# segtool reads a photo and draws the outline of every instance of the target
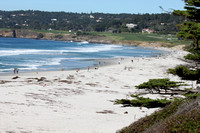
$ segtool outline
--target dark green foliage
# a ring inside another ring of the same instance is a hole
[[[147,82],[143,82],[145,83],[138,85],[140,86],[136,86],[137,89],[146,89],[150,92],[153,93],[155,90],[158,94],[159,93],[163,90],[165,90],[165,94],[168,90],[173,90],[170,88],[176,88],[182,85],[184,85],[179,82],[170,81],[170,80],[166,78],[167,79],[151,79]]]
[[[200,1],[198,0],[185,0],[185,7],[183,8],[187,9],[183,11],[177,10],[174,11],[173,14],[183,16],[187,19],[187,21],[179,25],[181,29],[179,33],[178,32],[178,37],[183,37],[185,39],[189,39],[193,41],[193,45],[198,49],[199,48],[200,32],[200,7]]]
[[[127,106],[142,107],[153,108],[160,107],[164,107],[172,102],[170,100],[162,99],[158,99],[154,100],[149,98],[145,98],[137,96],[132,95],[133,98],[136,98],[131,100],[127,99],[120,99],[119,101],[119,99],[115,101],[115,104],[123,104],[123,106]]]
[[[40,39],[44,37],[45,36],[41,33],[39,33],[37,37],[37,39]]]
[[[195,99],[200,96],[200,93],[195,93],[189,92],[191,93],[187,93],[183,95],[189,99]]]
[[[183,79],[190,80],[199,80],[200,78],[200,69],[194,70],[190,70],[188,67],[184,66],[178,66],[174,69],[169,69],[168,72],[169,73],[176,75],[177,75]]]
[[[165,14],[167,13],[159,14],[115,14],[93,13],[77,13],[55,12],[48,12],[28,10],[29,11],[0,11],[0,15],[2,16],[2,20],[0,22],[0,28],[9,28],[14,29],[12,28],[25,29],[39,29],[46,30],[50,29],[67,31],[68,30],[76,31],[80,30],[85,32],[96,31],[100,32],[105,31],[109,31],[109,29],[114,29],[118,31],[117,33],[124,32],[141,32],[142,28],[147,28],[155,30],[156,32],[169,33],[174,33],[178,31],[175,25],[184,21],[184,17],[179,16],[175,16],[171,14]],[[129,23],[137,24],[137,27],[134,27],[134,29],[130,29],[125,25]],[[161,25],[162,22],[165,25]]]
[[[198,0],[184,0],[185,2],[185,7],[183,8],[187,9],[183,11],[177,10],[176,10],[173,12],[174,14],[184,16],[189,19],[195,21],[200,22],[199,13],[200,15],[200,8],[199,10],[200,5],[200,1]]]
[[[194,53],[196,54],[189,54],[185,56],[185,59],[193,60],[198,61],[200,61],[200,54]]]
[[[59,34],[60,35],[57,35],[54,37],[60,39],[63,38],[63,36]]]
[[[178,32],[178,37],[181,37],[185,39],[186,40],[190,40],[194,41],[192,43],[194,47],[198,49],[199,47],[200,31],[200,23],[192,22],[184,22],[184,23],[179,25],[181,29],[179,33]]]
[[[197,61],[199,62],[200,60],[200,50],[198,49],[190,48],[188,51],[192,53],[187,55],[186,54],[185,59],[187,59]]]

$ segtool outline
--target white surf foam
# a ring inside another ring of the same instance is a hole
[[[84,47],[73,48],[67,52],[83,52],[81,53],[88,52],[99,52],[104,51],[117,50],[121,50],[122,46],[110,45],[100,45],[98,46]]]

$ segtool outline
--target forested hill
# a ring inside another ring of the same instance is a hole
[[[30,10],[26,11],[0,11],[0,28],[28,29],[49,30],[66,30],[79,31],[77,30],[86,31],[95,31],[99,32],[106,31],[114,32],[118,33],[123,32],[141,32],[142,29],[146,28],[157,32],[166,33],[173,33],[178,31],[176,25],[181,23],[184,21],[184,17],[176,16],[169,14],[164,13],[160,14],[115,14],[93,13],[77,13],[55,12],[51,12],[37,11]],[[127,24],[132,24],[128,26]]]

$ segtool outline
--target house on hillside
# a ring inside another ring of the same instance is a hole
[[[91,18],[89,19],[93,19],[96,18],[92,15],[88,16]]]
[[[58,21],[56,20],[58,19],[55,18],[51,19],[51,21]]]
[[[0,14],[0,20],[4,19],[3,18],[2,14],[1,16]]]
[[[146,29],[142,29],[142,33],[151,33],[156,32],[154,30]]]
[[[137,24],[130,23],[125,25],[127,26],[125,27],[129,27],[127,28],[130,29],[132,28],[137,27]]]

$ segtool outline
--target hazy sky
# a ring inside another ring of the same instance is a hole
[[[146,13],[163,13],[163,11],[158,7],[161,6],[166,10],[170,11],[172,9],[179,9],[183,10],[184,4],[185,3],[181,0],[97,0],[46,0],[1,0],[0,5],[0,10],[12,11],[13,10],[31,10],[52,11],[59,11],[85,13],[95,12],[112,13],[132,13],[136,14],[141,13],[141,14]]]

